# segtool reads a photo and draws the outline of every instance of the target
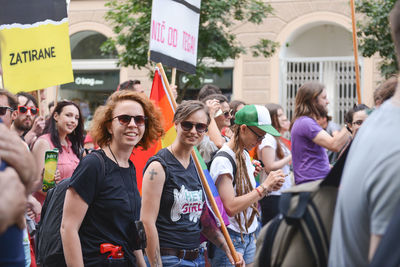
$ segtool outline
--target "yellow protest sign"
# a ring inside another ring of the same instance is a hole
[[[5,88],[14,93],[21,91],[30,91],[66,83],[73,82],[73,77],[68,28],[68,21],[65,0],[43,0],[39,1],[21,0],[0,0],[0,10],[1,62],[3,70],[3,79]]]

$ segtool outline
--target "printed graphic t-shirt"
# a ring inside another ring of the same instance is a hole
[[[158,216],[156,222],[156,226],[158,231],[160,247],[168,248],[191,249],[199,248],[200,242],[200,234],[201,230],[200,219],[202,213],[204,202],[204,196],[202,186],[199,178],[192,157],[189,166],[185,169],[166,147],[158,152],[155,156],[151,157],[144,168],[144,173],[152,161],[158,161],[163,166],[165,173],[165,181],[160,201],[160,207]]]

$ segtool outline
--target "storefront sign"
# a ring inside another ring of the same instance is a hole
[[[74,71],[74,78],[75,76],[74,82],[62,85],[61,89],[79,90],[100,91],[115,91],[119,83],[119,70],[113,71],[80,71],[76,70],[78,71]]]
[[[198,31],[199,25],[201,0],[153,0],[152,9],[150,40],[150,59],[156,62],[160,62],[170,67],[175,67],[180,70],[194,74],[196,70],[198,39]]]
[[[73,81],[67,13],[65,0],[43,0],[39,1],[23,0],[0,0],[0,29],[1,61],[3,72],[4,85],[12,92],[29,91],[40,89]]]

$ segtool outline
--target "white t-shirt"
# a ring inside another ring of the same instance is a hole
[[[233,178],[233,168],[231,163],[228,158],[224,157],[218,157],[213,160],[210,169],[210,174],[214,182],[214,184],[219,176],[225,174],[230,174]],[[244,151],[245,160],[248,174],[251,183],[254,189],[256,186],[256,182],[254,176],[255,167],[252,165],[249,153],[246,151]],[[229,217],[230,225],[226,226],[236,232],[240,233],[240,228],[238,223],[234,217]],[[225,143],[220,150],[229,153],[236,162],[235,153],[230,149],[226,143]],[[258,226],[258,221],[256,217],[249,228],[247,233],[252,233],[256,231]],[[249,220],[251,216],[253,209],[248,207],[247,212],[247,219]],[[245,221],[242,212],[240,214],[243,225],[244,233],[246,233],[244,222]],[[236,191],[236,184],[234,188]]]
[[[286,177],[285,176],[285,181],[280,190],[271,192],[270,194],[273,195],[281,195],[281,192],[291,187],[292,183],[290,175],[290,166],[291,165],[287,164],[283,166],[282,170],[284,173]],[[271,135],[267,133],[258,148],[259,151],[266,147],[270,147],[276,151],[277,147],[277,142],[276,138]],[[280,143],[284,153],[284,157],[286,157],[290,155],[290,151],[282,142]],[[263,169],[260,174],[260,183],[265,180],[268,175],[267,174]],[[259,153],[260,157],[259,160],[262,161],[262,155],[263,154]],[[276,155],[275,160],[279,160]]]

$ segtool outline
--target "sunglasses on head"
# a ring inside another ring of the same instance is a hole
[[[6,114],[7,110],[10,110],[11,113],[13,110],[11,107],[3,106],[1,106],[0,109],[0,116],[2,116]]]
[[[117,118],[120,124],[124,126],[128,126],[133,118],[136,125],[136,126],[140,126],[144,125],[147,119],[148,118],[142,115],[133,116],[124,114],[125,115],[120,115],[116,116],[110,120],[115,120],[113,119]]]
[[[30,107],[24,106],[20,105],[22,106],[18,106],[18,111],[20,114],[24,114],[28,112],[29,109],[32,115],[36,115],[38,113],[39,109],[35,107]]]
[[[266,136],[262,135],[262,136],[257,133],[252,129],[249,127],[247,127],[248,129],[256,135],[258,143],[259,142],[261,142],[264,138]]]
[[[203,133],[207,131],[208,126],[206,124],[202,123],[195,123],[197,124],[188,121],[184,121],[180,123],[182,128],[184,131],[188,131],[192,130],[193,126],[195,126],[196,131],[199,133]]]

